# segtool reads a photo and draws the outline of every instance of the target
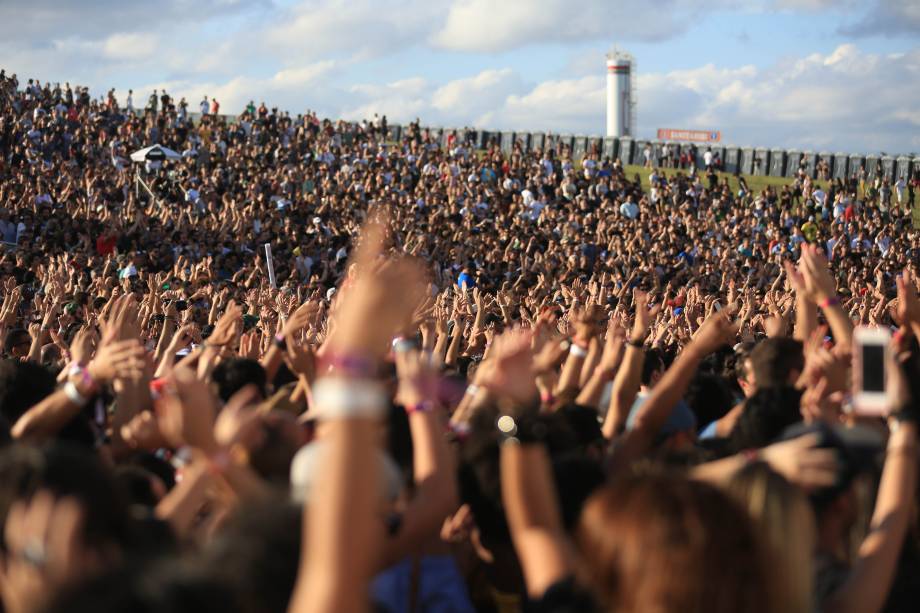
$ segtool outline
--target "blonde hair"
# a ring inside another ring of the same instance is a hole
[[[771,563],[774,584],[774,595],[780,610],[796,613],[807,613],[813,611],[813,557],[815,546],[815,518],[807,497],[802,491],[763,463],[753,463],[745,467],[732,478],[728,486],[729,493],[745,507],[757,525]]]

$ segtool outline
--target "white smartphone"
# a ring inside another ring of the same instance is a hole
[[[860,326],[854,330],[853,399],[853,408],[855,414],[878,416],[884,414],[890,407],[887,380],[887,370],[891,333],[887,328]]]

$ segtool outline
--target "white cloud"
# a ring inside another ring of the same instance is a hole
[[[495,52],[523,46],[553,42],[581,42],[594,40],[653,41],[669,39],[681,34],[707,13],[719,9],[744,9],[749,7],[749,2],[686,0],[659,0],[653,3],[642,0],[582,0],[576,3],[566,0],[458,0],[451,5],[445,25],[431,37],[432,44],[443,48],[462,51]]]
[[[584,78],[548,81],[539,84],[524,95],[512,95],[507,98],[504,105],[484,117],[485,127],[525,129],[531,131],[571,132],[575,133],[598,134],[604,129],[604,116],[606,89],[605,77],[589,76]]]
[[[639,124],[646,135],[666,123],[681,127],[721,130],[728,141],[740,144],[762,144],[791,147],[897,151],[906,148],[920,149],[919,121],[912,101],[920,97],[920,48],[902,54],[882,55],[864,53],[852,45],[843,45],[825,55],[815,53],[805,58],[785,60],[763,70],[750,66],[732,70],[722,70],[709,66],[696,70],[639,76]]]
[[[102,44],[102,52],[105,57],[116,60],[123,59],[140,60],[149,58],[157,53],[159,45],[159,39],[157,35],[149,33],[116,33],[105,39]]]
[[[520,77],[509,68],[485,70],[473,77],[453,80],[435,90],[431,96],[431,106],[447,121],[458,123],[469,123],[470,118],[475,118],[492,110],[503,103],[506,97],[516,92],[523,92],[526,88]]]

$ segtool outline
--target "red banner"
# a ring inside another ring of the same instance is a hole
[[[657,139],[662,140],[689,141],[696,142],[719,142],[721,139],[721,133],[717,131],[683,130],[672,129],[657,129]]]

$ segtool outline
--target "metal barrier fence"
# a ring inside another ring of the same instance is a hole
[[[704,167],[704,155],[708,148],[714,157],[718,154],[725,172],[778,177],[794,177],[801,167],[812,179],[821,174],[828,178],[843,178],[850,177],[864,167],[870,180],[879,176],[893,182],[900,178],[907,180],[912,176],[920,174],[920,155],[866,155],[856,154],[745,147],[717,143],[692,145],[684,142],[577,135],[558,135],[528,132],[494,131],[427,127],[423,126],[420,131],[438,136],[438,142],[445,146],[449,134],[456,134],[458,139],[471,142],[475,148],[485,148],[495,143],[506,154],[517,144],[526,151],[562,146],[567,147],[573,158],[578,159],[593,151],[602,157],[618,158],[626,165],[645,165],[647,148],[649,161],[654,165],[668,165],[663,154],[666,145],[669,158],[683,154],[696,155],[692,162],[699,168]],[[388,127],[388,138],[398,141],[407,134],[406,128],[391,123]]]

